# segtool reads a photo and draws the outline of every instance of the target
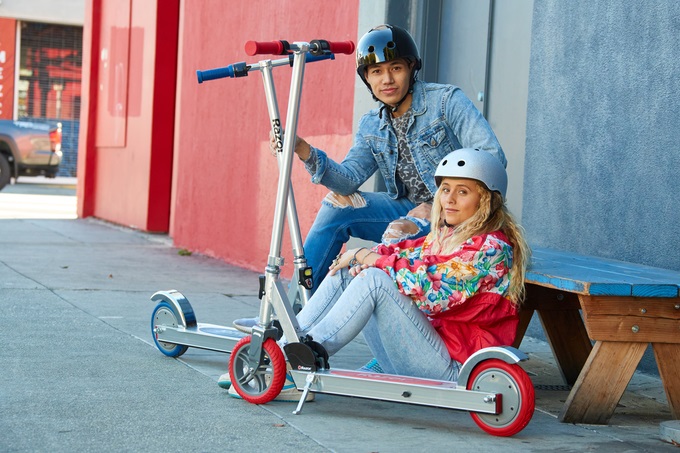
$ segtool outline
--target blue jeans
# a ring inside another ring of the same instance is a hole
[[[444,380],[457,380],[460,364],[450,357],[444,342],[423,313],[416,307],[411,298],[400,293],[391,277],[377,267],[363,270],[357,277],[352,278],[346,268],[325,279],[317,291],[297,316],[302,335],[307,334],[324,347],[331,356],[351,341],[362,331],[372,353],[385,373]]]
[[[385,192],[359,192],[366,202],[365,206],[359,207],[337,207],[324,200],[304,243],[304,251],[308,265],[313,267],[314,293],[324,279],[333,260],[351,236],[357,238],[379,243],[383,234],[391,222],[401,217],[405,217],[416,205],[404,197],[394,200]],[[420,231],[413,238],[429,234],[429,221],[426,226],[418,224]]]

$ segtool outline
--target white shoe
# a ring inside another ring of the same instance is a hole
[[[231,381],[229,372],[222,374],[218,379],[218,386],[225,389],[229,389],[231,386]]]

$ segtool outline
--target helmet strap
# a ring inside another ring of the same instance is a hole
[[[374,100],[383,104],[381,108],[380,107],[379,117],[382,118],[382,114],[383,110],[389,110],[392,114],[396,112],[404,101],[408,95],[413,93],[413,89],[412,84],[410,88],[401,100],[394,105],[387,104],[381,101],[374,95],[373,96]]]
[[[413,86],[412,82],[409,88],[409,89],[402,99],[399,101],[393,106],[388,106],[390,109],[392,113],[396,112],[407,97],[408,95],[413,93]]]

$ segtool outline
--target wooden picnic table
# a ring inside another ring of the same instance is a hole
[[[565,380],[572,388],[559,416],[560,421],[572,423],[607,424],[636,369],[647,347],[651,343],[672,415],[676,419],[680,418],[680,272],[625,262],[536,247],[533,251],[532,262],[525,278],[527,294],[522,310],[515,347],[519,345],[534,312],[537,312],[554,356]]]

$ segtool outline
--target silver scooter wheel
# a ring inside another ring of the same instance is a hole
[[[157,338],[157,328],[160,326],[178,327],[179,323],[177,318],[171,306],[166,302],[160,302],[155,308],[152,314],[151,321],[151,329],[154,342],[160,352],[169,357],[179,357],[187,351],[188,346],[160,341]]]

